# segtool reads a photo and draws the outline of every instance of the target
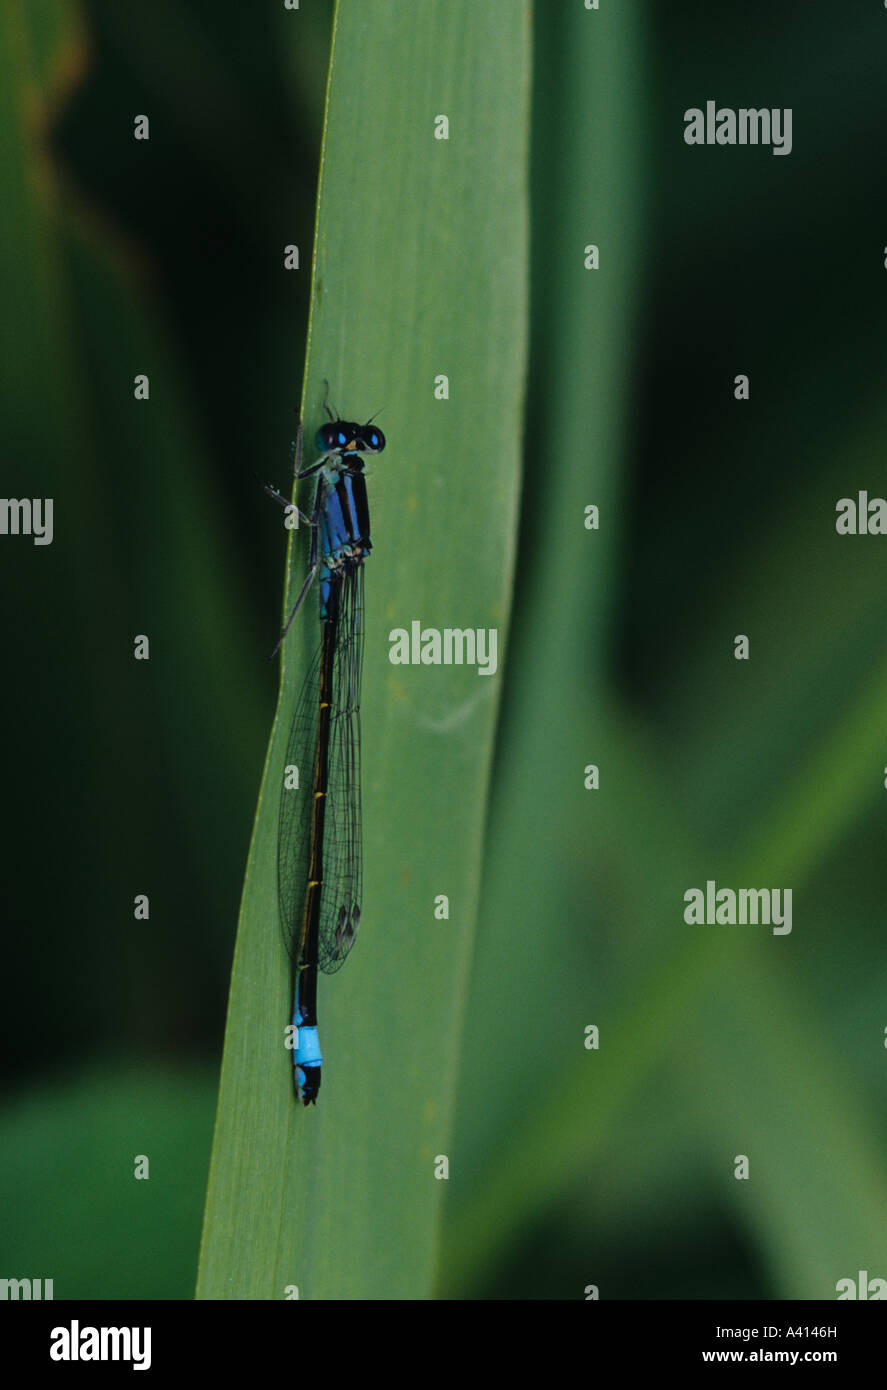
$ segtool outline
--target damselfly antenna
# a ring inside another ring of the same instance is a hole
[[[327,414],[328,418],[331,422],[336,422],[340,417],[330,407],[328,403],[329,395],[329,381],[324,379],[325,389],[325,393],[322,405]]]

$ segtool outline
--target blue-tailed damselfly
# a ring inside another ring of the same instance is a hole
[[[301,470],[301,426],[296,448],[296,478],[317,477],[311,525],[309,570],[274,652],[278,650],[319,572],[321,640],[298,699],[287,745],[286,765],[297,765],[305,753],[311,760],[310,784],[282,790],[278,834],[278,896],[281,925],[292,965],[292,1022],[296,1031],[293,1052],[295,1094],[306,1105],[315,1102],[320,1085],[322,1060],[317,1029],[317,969],[332,974],[342,965],[353,944],[360,922],[362,898],[360,695],[364,621],[363,564],[371,549],[369,512],[362,455],[379,453],[385,446],[384,434],[369,421],[364,425],[336,418],[323,399],[329,421],[319,428],[315,442],[321,459]],[[291,505],[272,488],[265,489],[286,507]],[[305,845],[309,846],[307,877],[303,871]]]

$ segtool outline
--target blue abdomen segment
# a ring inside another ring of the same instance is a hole
[[[320,1065],[322,1061],[317,1026],[297,1025],[298,1031],[298,1044],[294,1052],[294,1061],[296,1065]]]
[[[317,1025],[303,1024],[301,1010],[297,1002],[294,1010],[293,1023],[297,1031],[297,1044],[293,1052],[294,1072],[294,1080],[298,1098],[306,1105],[315,1102],[320,1087],[322,1060]]]

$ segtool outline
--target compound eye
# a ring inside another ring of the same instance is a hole
[[[385,438],[381,431],[375,428],[371,428],[366,435],[366,441],[370,449],[376,452],[381,451],[385,446]]]
[[[318,429],[315,441],[318,452],[325,454],[331,453],[347,442],[338,423],[327,423]]]

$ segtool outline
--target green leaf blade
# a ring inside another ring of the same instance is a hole
[[[447,1152],[480,874],[491,760],[514,565],[527,330],[528,11],[521,5],[372,3],[340,6],[336,16],[322,164],[303,416],[308,440],[322,417],[323,380],[343,416],[364,419],[379,409],[389,448],[368,470],[374,549],[367,566],[367,638],[362,705],[365,898],[361,938],[345,971],[321,982],[318,1002],[325,1075],[316,1110],[302,1112],[292,1099],[291,1060],[282,1043],[289,1011],[288,972],[277,924],[276,867],[278,793],[289,726],[307,656],[318,638],[313,599],[285,647],[283,681],[250,855],[237,945],[198,1290],[198,1297],[285,1297],[386,1298],[429,1296],[433,1285],[442,1189],[434,1160]],[[498,629],[498,675],[483,676],[472,666],[391,665],[388,633],[418,620],[425,627]],[[305,529],[290,556],[289,602],[305,575]],[[449,140],[434,139],[435,119],[449,117]],[[449,919],[434,916],[439,896],[449,898]],[[435,382],[448,379],[449,399],[436,399]]]

